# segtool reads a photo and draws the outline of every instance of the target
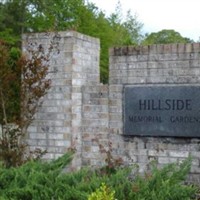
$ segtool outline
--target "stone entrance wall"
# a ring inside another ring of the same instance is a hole
[[[150,161],[157,160],[158,164],[162,166],[168,163],[182,160],[190,155],[193,156],[193,161],[190,178],[199,181],[200,167],[200,139],[196,138],[151,137],[145,137],[123,136],[123,89],[125,85],[159,85],[180,84],[200,85],[200,44],[182,44],[160,45],[133,47],[123,47],[110,49],[109,84],[105,85],[100,84],[99,79],[99,57],[100,45],[99,40],[73,31],[52,34],[40,34],[24,35],[23,40],[24,52],[29,42],[41,44],[45,47],[53,40],[57,41],[59,51],[55,51],[52,57],[49,76],[51,76],[53,86],[45,98],[43,106],[37,114],[34,122],[29,128],[29,143],[31,148],[40,147],[48,150],[45,159],[51,159],[56,158],[66,152],[68,148],[75,147],[77,151],[73,165],[78,168],[85,165],[100,166],[104,164],[105,154],[100,153],[100,146],[107,148],[111,148],[114,156],[122,158],[125,164],[133,164],[137,163],[141,172],[147,169]]]
[[[200,46],[198,42],[197,44],[182,44],[160,45],[145,46],[136,48],[130,47],[114,48],[110,50],[110,83],[109,87],[110,111],[109,109],[110,117],[109,123],[110,131],[110,136],[112,141],[116,141],[116,149],[123,150],[122,154],[124,158],[126,157],[128,163],[138,163],[141,171],[142,171],[148,168],[148,164],[152,159],[157,160],[159,165],[163,165],[171,162],[180,161],[190,155],[193,157],[193,165],[191,171],[194,176],[190,178],[200,178],[195,174],[199,174],[200,170],[199,165],[200,151],[199,144],[200,140],[196,138],[188,139],[190,138],[154,137],[126,137],[122,136],[123,132],[122,109],[122,100],[123,88],[125,84],[134,85],[168,85],[173,84],[180,85],[184,84],[195,85],[199,85],[200,81]]]

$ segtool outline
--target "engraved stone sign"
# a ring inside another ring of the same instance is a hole
[[[185,137],[200,137],[200,86],[182,85],[155,86],[124,86],[124,99],[123,103],[124,115],[124,135],[149,136],[162,136]]]

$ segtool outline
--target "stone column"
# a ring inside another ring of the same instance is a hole
[[[28,47],[31,45],[36,47],[40,45],[47,51],[50,45],[53,45],[53,50],[51,54],[48,78],[52,80],[51,88],[47,94],[43,99],[43,105],[36,114],[33,122],[28,130],[28,141],[31,149],[39,148],[48,150],[46,154],[43,159],[54,159],[62,155],[70,148],[75,148],[77,153],[76,152],[75,166],[77,167],[81,166],[81,137],[82,115],[81,104],[82,106],[82,85],[91,85],[99,83],[99,40],[73,31],[66,31],[68,32],[49,33],[23,34],[23,51],[26,52]]]

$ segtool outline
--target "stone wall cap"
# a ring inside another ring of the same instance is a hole
[[[72,37],[83,40],[88,41],[92,41],[96,43],[100,43],[100,42],[99,38],[97,38],[83,34],[73,30],[69,30],[67,31],[61,31],[49,32],[33,33],[26,33],[22,34],[22,40],[33,39],[49,39],[49,37],[58,37],[65,38],[70,37],[68,38]]]
[[[171,44],[157,44],[142,46],[132,46],[114,47],[110,48],[109,51],[110,56],[125,56],[136,55],[143,54],[141,55],[154,54],[165,54],[184,53],[200,53],[200,43],[185,43],[187,44],[179,43],[175,43]]]

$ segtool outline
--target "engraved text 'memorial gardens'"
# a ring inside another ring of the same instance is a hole
[[[159,136],[189,137],[200,137],[200,86],[190,86],[184,85],[182,86],[126,86],[124,89],[124,135]]]

